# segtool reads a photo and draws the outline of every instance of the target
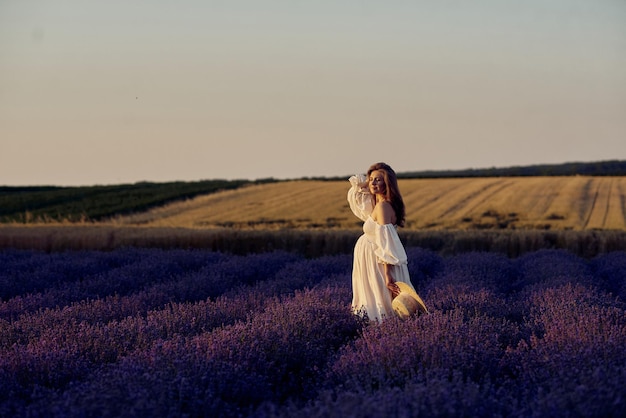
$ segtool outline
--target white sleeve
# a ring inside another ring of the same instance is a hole
[[[368,216],[372,213],[373,207],[373,202],[372,195],[367,187],[367,178],[365,174],[358,175],[352,176],[349,179],[351,186],[348,191],[347,198],[351,210],[357,217],[363,221],[367,220]]]
[[[407,263],[407,256],[403,245],[401,242],[395,226],[390,224],[381,225],[377,224],[375,239],[375,253],[379,262],[386,264],[398,265]]]

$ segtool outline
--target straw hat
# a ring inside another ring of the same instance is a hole
[[[400,294],[393,299],[392,304],[393,309],[400,318],[405,319],[418,312],[423,313],[429,313],[423,301],[413,288],[408,284],[401,282],[396,282],[396,283],[400,289]]]

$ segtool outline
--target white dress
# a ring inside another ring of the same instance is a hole
[[[386,317],[394,316],[391,294],[386,286],[384,264],[392,265],[392,276],[396,282],[405,282],[412,287],[407,264],[407,255],[398,235],[396,226],[391,224],[380,225],[370,217],[373,207],[373,201],[372,196],[366,186],[359,186],[366,181],[365,175],[350,177],[351,188],[349,189],[347,198],[352,212],[364,222],[363,227],[364,234],[360,236],[355,245],[353,262],[352,281],[353,292],[352,309],[356,314],[365,315],[372,321],[381,321]]]

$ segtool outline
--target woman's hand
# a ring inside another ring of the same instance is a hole
[[[358,174],[356,176],[358,187],[362,189],[369,189],[369,181],[368,177],[364,174]]]
[[[386,285],[391,294],[392,299],[393,299],[399,295],[401,291],[397,284],[394,282],[388,282],[387,285]]]
[[[387,287],[391,294],[392,299],[396,297],[400,292],[400,290],[394,279],[391,274],[391,268],[392,266],[388,264],[385,264],[385,269],[386,287]]]

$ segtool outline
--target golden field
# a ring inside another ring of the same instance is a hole
[[[106,222],[81,222],[11,223],[0,225],[0,248],[34,249],[48,251],[81,250],[108,250],[121,247],[200,248],[244,254],[282,249],[315,256],[350,252],[361,232],[362,222],[351,213],[346,198],[349,181],[294,180],[253,185],[198,197],[129,216],[121,216]],[[445,254],[473,251],[497,251],[513,257],[543,248],[562,248],[584,257],[591,257],[607,251],[623,251],[626,246],[626,177],[602,177],[568,176],[564,177],[511,177],[424,179],[401,179],[400,184],[407,210],[407,225],[399,231],[405,245],[423,247]]]
[[[619,230],[626,230],[626,177],[607,177],[566,176],[560,177],[508,177],[429,179],[401,179],[399,185],[405,201],[407,216],[406,230]],[[174,203],[142,213],[115,219],[112,223],[118,226],[140,226],[201,229],[211,228],[258,229],[359,229],[363,223],[350,212],[346,198],[349,181],[295,180],[255,185],[198,197],[187,201]]]

